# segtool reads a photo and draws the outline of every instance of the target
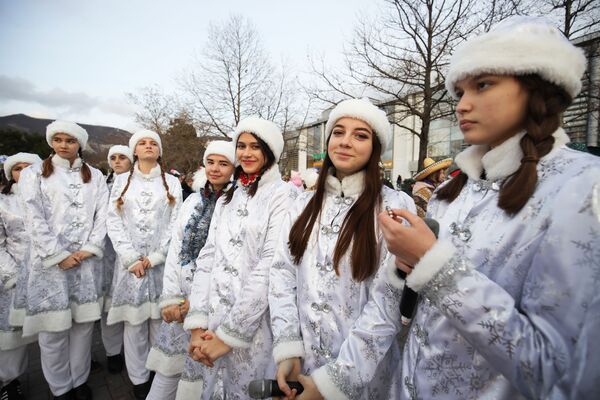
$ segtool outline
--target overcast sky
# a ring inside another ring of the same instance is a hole
[[[127,102],[125,93],[134,92],[142,87],[156,84],[168,91],[174,88],[176,75],[191,65],[194,57],[204,46],[209,22],[225,20],[232,13],[242,14],[253,22],[260,34],[266,49],[276,63],[283,57],[301,72],[307,70],[307,54],[325,54],[329,62],[338,63],[343,46],[351,36],[356,19],[376,10],[379,2],[372,0],[223,0],[217,1],[167,0],[52,0],[0,0],[0,115],[23,113],[34,117],[70,119],[78,122],[118,127],[129,130],[136,129],[133,106]]]

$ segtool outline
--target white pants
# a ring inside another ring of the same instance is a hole
[[[17,378],[25,372],[28,364],[28,360],[27,345],[24,345],[15,349],[0,351],[0,382],[2,387],[7,385],[12,381]]]
[[[123,321],[112,325],[107,325],[107,313],[103,313],[101,320],[101,334],[104,347],[106,351],[106,356],[114,356],[120,354],[123,343],[124,326]]]
[[[75,387],[82,385],[87,381],[90,372],[92,335],[94,322],[78,323],[73,322],[71,329],[59,332],[39,332],[39,342],[43,374],[54,396],[59,396],[68,392]]]
[[[165,376],[157,372],[155,376],[149,393],[145,400],[175,400],[178,384],[180,378],[180,374],[170,377]]]
[[[135,386],[149,381],[150,372],[145,366],[149,351],[158,335],[161,320],[151,320],[145,320],[142,324],[137,325],[133,325],[128,322],[124,322],[124,332],[123,339],[125,358],[129,379]]]

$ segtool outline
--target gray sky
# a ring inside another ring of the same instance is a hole
[[[324,54],[333,65],[340,62],[342,47],[351,36],[355,21],[365,13],[375,11],[379,2],[372,0],[245,0],[198,1],[186,0],[161,1],[157,0],[0,0],[0,115],[23,113],[36,117],[68,119],[84,123],[112,126],[132,130],[136,128],[133,115],[135,109],[126,100],[125,93],[133,92],[142,87],[156,84],[168,91],[174,89],[176,75],[192,65],[194,57],[204,46],[209,22],[223,20],[233,13],[241,14],[253,22],[274,62],[284,59],[300,72],[308,70],[307,54]]]

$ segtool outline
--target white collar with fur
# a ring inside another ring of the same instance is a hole
[[[487,180],[496,181],[503,179],[511,175],[520,167],[523,154],[520,145],[520,140],[525,135],[524,131],[513,136],[495,148],[491,149],[486,145],[472,145],[457,155],[455,161],[458,167],[471,179],[476,180],[480,180],[483,171],[485,170]],[[551,152],[546,155],[542,159],[548,158],[557,149],[571,141],[562,128],[558,128],[553,134],[555,140]]]
[[[193,176],[193,182],[191,187],[194,192],[199,192],[204,189],[205,186],[207,181],[208,180],[206,175],[205,168],[202,169],[197,171],[196,171]],[[233,182],[229,182],[223,187],[222,192],[228,191],[227,190],[231,187],[232,183]]]
[[[349,176],[347,176],[340,181],[338,178],[333,175],[333,169],[330,170],[326,179],[325,188],[326,192],[341,196],[352,197],[360,195],[364,191],[366,171],[362,170]]]
[[[56,154],[52,157],[51,161],[54,166],[62,167],[68,169],[80,168],[82,166],[82,162],[81,158],[79,158],[75,159],[72,165],[69,161],[63,158]]]
[[[152,168],[148,174],[145,174],[140,171],[139,168],[138,162],[136,162],[134,166],[134,174],[138,176],[146,179],[150,179],[158,177],[161,175],[161,168],[159,164]]]

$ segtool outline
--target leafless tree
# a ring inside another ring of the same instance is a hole
[[[135,115],[136,122],[145,128],[152,130],[160,134],[165,134],[170,125],[171,121],[179,111],[179,107],[176,102],[174,96],[165,94],[158,86],[151,86],[140,89],[138,93],[127,93],[128,100],[140,108]]]
[[[313,63],[313,70],[322,85],[314,90],[308,89],[312,96],[326,103],[333,104],[345,97],[368,96],[388,105],[387,110],[392,122],[401,125],[403,120],[411,115],[419,119],[416,129],[402,125],[420,139],[419,164],[426,158],[430,124],[434,120],[452,115],[452,108],[448,103],[443,83],[449,55],[458,43],[477,28],[474,0],[386,0],[382,16],[372,21],[363,19],[358,23],[353,40],[346,52],[345,61],[347,70],[345,74],[333,74],[321,65]]]
[[[251,115],[257,115],[276,122],[286,130],[292,118],[293,93],[290,88],[291,84],[286,68],[275,68],[264,49],[258,32],[250,21],[238,15],[232,15],[224,22],[210,24],[206,47],[192,69],[181,76],[179,80],[188,100],[188,107],[197,123],[202,122],[208,130],[202,134],[220,135],[227,136],[242,118]]]
[[[566,37],[572,39],[594,31],[598,31],[600,26],[600,1],[596,0],[539,0],[535,2],[540,14],[555,19],[559,24],[561,30]]]

